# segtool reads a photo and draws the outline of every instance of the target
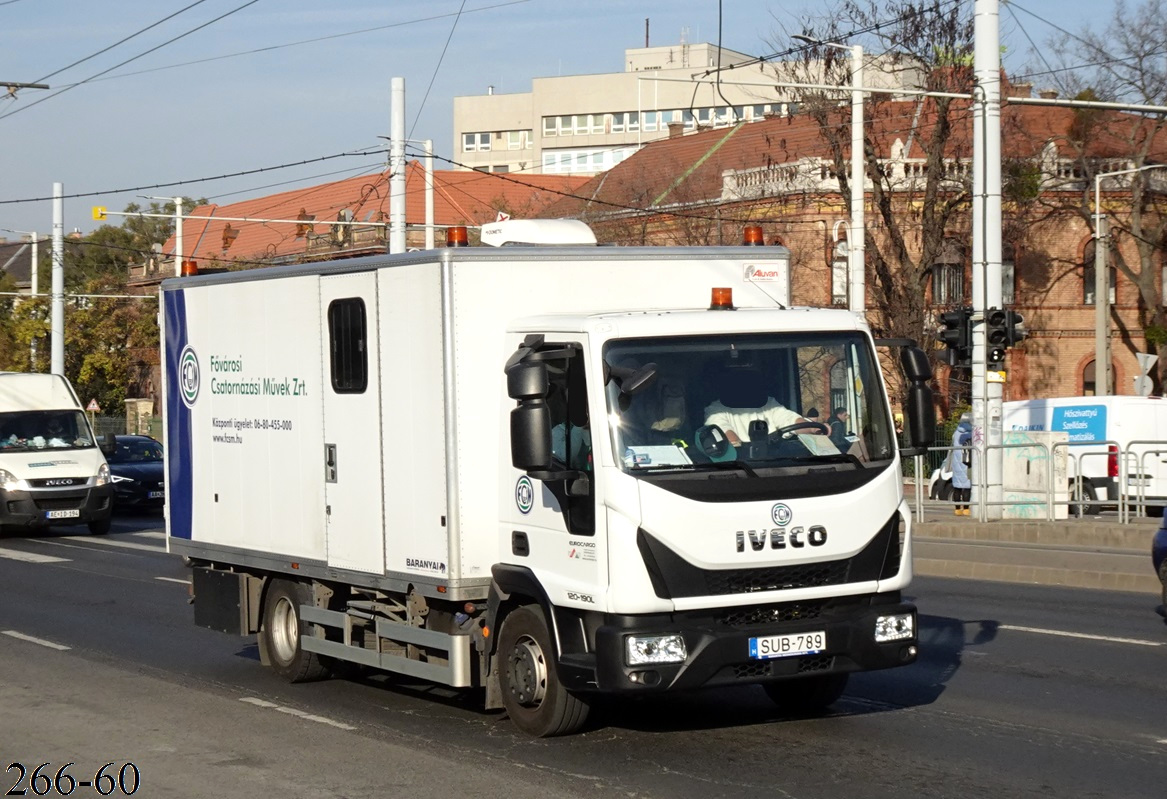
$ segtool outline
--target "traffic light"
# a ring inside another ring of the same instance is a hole
[[[1009,344],[1009,331],[1008,322],[1010,313],[1003,309],[991,308],[984,314],[986,338],[986,363],[990,368],[999,366],[1004,363],[1006,349]]]
[[[953,366],[970,366],[972,351],[971,332],[971,308],[963,307],[944,312],[939,316],[942,326],[938,334],[939,340],[943,342],[947,348],[946,361]]]
[[[1028,333],[1023,324],[1023,316],[1019,313],[1009,309],[1007,312],[1006,330],[1007,336],[1007,346],[1012,347],[1018,344],[1026,338]]]

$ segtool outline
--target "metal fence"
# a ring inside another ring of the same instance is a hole
[[[139,416],[135,417],[117,416],[95,416],[90,414],[90,421],[96,435],[101,437],[107,434],[134,434],[150,436],[159,441],[163,440],[162,418],[157,416]]]
[[[1080,518],[1114,508],[1120,523],[1127,524],[1135,517],[1164,513],[1163,497],[1147,497],[1146,490],[1151,479],[1147,466],[1147,458],[1167,456],[1167,441],[1151,440],[1130,441],[1124,448],[1117,440],[1088,442],[1093,446],[1104,446],[1105,450],[1089,452],[1074,452],[1075,444],[1063,441],[1050,446],[1037,442],[1011,444],[985,445],[984,450],[1034,450],[1034,456],[1051,462],[1060,450],[1066,450],[1068,479],[1055,485],[1054,469],[1048,469],[1045,484],[1042,488],[1001,486],[1004,499],[991,501],[987,499],[987,487],[984,470],[970,471],[975,497],[969,506],[976,508],[981,521],[987,520],[987,509],[993,506],[1026,507],[1028,518],[1055,521],[1058,507],[1067,506],[1070,516]],[[914,456],[911,474],[905,466],[905,475],[915,480],[915,514],[918,521],[923,521],[925,504],[938,502],[929,495],[929,483],[932,475],[954,450],[977,452],[974,447],[953,447],[948,443],[929,448],[926,454]],[[1082,462],[1087,459],[1099,459],[1117,457],[1118,476],[1113,479],[1117,496],[1099,499],[1089,479],[1082,476]],[[951,498],[938,500],[946,505],[956,504]],[[1018,492],[1026,495],[1021,501],[1017,497]]]

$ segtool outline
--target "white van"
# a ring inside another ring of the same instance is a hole
[[[0,530],[85,523],[92,534],[104,534],[110,530],[113,491],[108,466],[74,390],[66,378],[59,375],[0,372]]]
[[[1072,482],[1080,470],[1082,477],[1082,500],[1115,503],[1122,492],[1131,503],[1140,498],[1151,507],[1161,508],[1167,501],[1167,402],[1162,397],[1101,396],[1038,399],[1003,402],[1003,431],[1066,431],[1069,437],[1068,474]]]

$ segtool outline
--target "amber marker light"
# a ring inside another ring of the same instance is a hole
[[[711,291],[711,302],[709,310],[735,310],[732,298],[732,288],[724,287],[714,287]]]
[[[447,247],[462,247],[469,246],[468,233],[466,226],[453,226],[447,228]]]
[[[748,225],[743,228],[743,240],[742,244],[748,246],[764,246],[763,228],[759,225]]]
[[[189,260],[183,260],[181,263],[181,276],[194,276],[199,274],[197,263],[194,259]]]

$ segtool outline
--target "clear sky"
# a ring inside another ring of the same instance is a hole
[[[11,230],[51,233],[52,207],[49,198],[54,181],[65,184],[65,229],[92,230],[91,205],[120,210],[145,195],[205,197],[227,203],[376,170],[384,163],[384,154],[338,157],[286,168],[275,167],[383,146],[389,131],[390,78],[405,78],[408,138],[433,140],[436,155],[452,157],[452,98],[461,95],[530,91],[532,77],[619,71],[625,48],[644,46],[646,18],[652,46],[718,40],[720,6],[722,46],[749,54],[768,55],[783,47],[806,13],[821,13],[824,3],[799,0],[293,0],[0,0],[0,82],[48,83],[50,90],[23,89],[13,98],[0,96],[0,236],[16,239]],[[1112,0],[1021,0],[1000,14],[1010,73],[1031,59],[1029,42],[1044,46],[1057,25],[1078,31]],[[242,177],[128,191],[118,191],[266,168],[270,170]]]

